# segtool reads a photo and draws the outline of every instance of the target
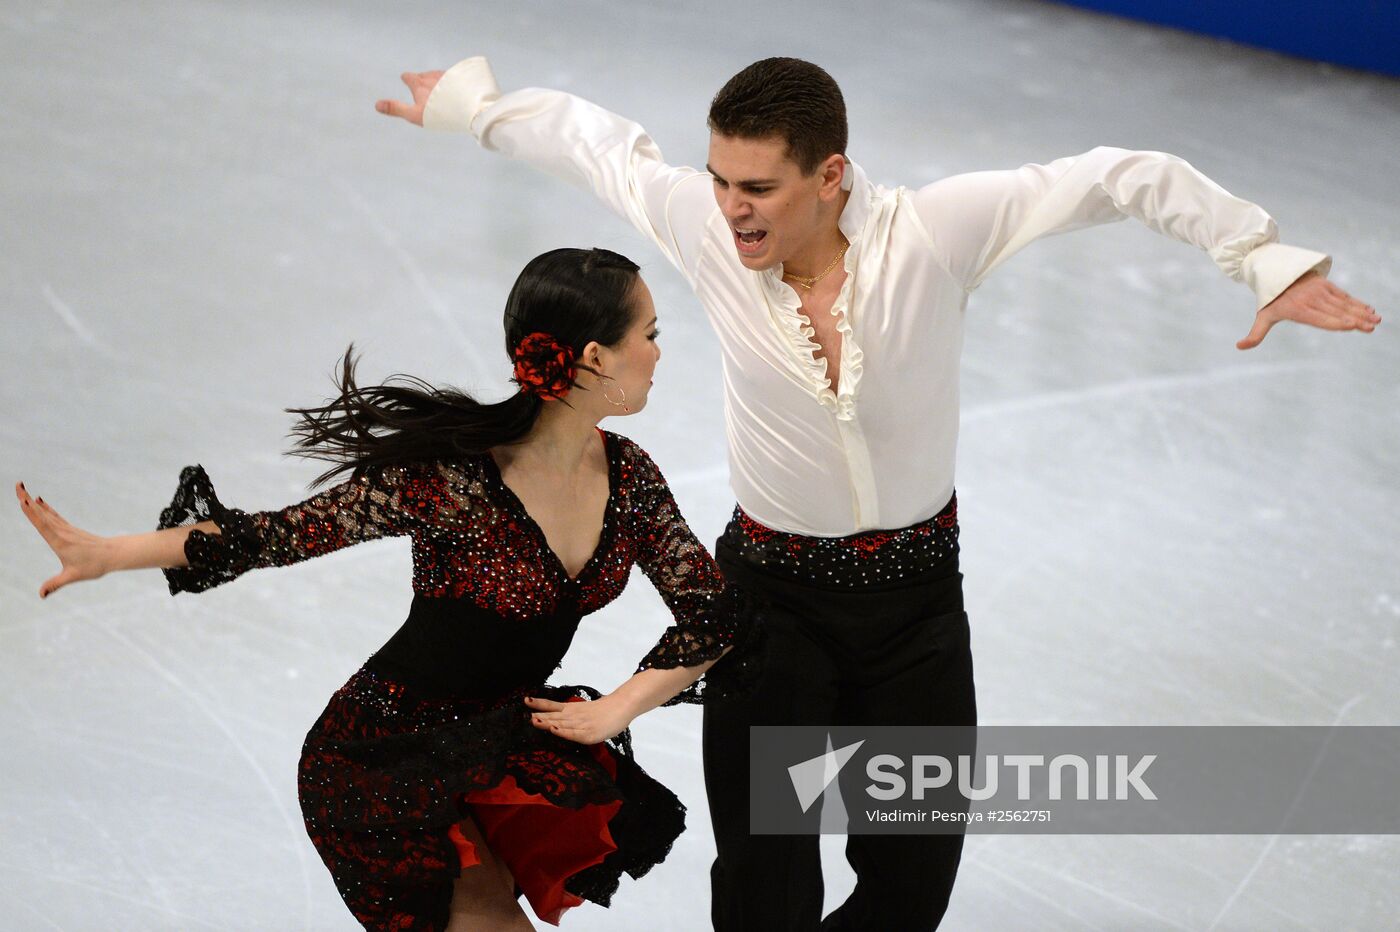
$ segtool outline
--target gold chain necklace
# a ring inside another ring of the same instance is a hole
[[[843,245],[829,265],[822,271],[815,276],[807,277],[785,272],[783,277],[791,280],[804,289],[810,291],[812,287],[833,270],[845,255],[849,247],[849,242],[843,237]]]

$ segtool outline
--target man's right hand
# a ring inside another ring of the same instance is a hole
[[[376,111],[389,116],[401,118],[417,126],[422,126],[424,109],[429,96],[443,75],[442,70],[416,73],[407,71],[401,75],[401,79],[408,88],[413,98],[412,105],[396,100],[381,99],[376,102]]]

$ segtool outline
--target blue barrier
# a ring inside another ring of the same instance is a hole
[[[1070,5],[1202,33],[1297,56],[1400,76],[1400,0],[1181,0],[1063,0]]]

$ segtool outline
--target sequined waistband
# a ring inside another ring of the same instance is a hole
[[[812,537],[773,530],[757,522],[737,506],[719,542],[719,547],[728,550],[747,564],[805,583],[843,588],[855,588],[898,581],[931,573],[941,564],[955,560],[958,550],[957,500],[955,495],[937,515],[905,528],[873,530],[836,538]]]
[[[470,715],[521,702],[529,690],[523,686],[506,694],[484,698],[480,697],[427,695],[387,671],[378,669],[373,658],[352,676],[335,694],[372,709],[382,716],[401,717],[416,727],[440,725]]]

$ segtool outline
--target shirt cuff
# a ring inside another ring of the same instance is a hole
[[[469,132],[476,116],[502,95],[487,59],[479,55],[462,61],[444,73],[426,102],[423,115],[423,124],[426,129],[453,132]]]
[[[1255,293],[1257,300],[1257,309],[1261,309],[1274,300],[1291,285],[1308,272],[1315,271],[1325,277],[1330,270],[1332,259],[1326,254],[1278,243],[1266,243],[1250,251],[1243,260],[1241,268],[1242,279]]]

